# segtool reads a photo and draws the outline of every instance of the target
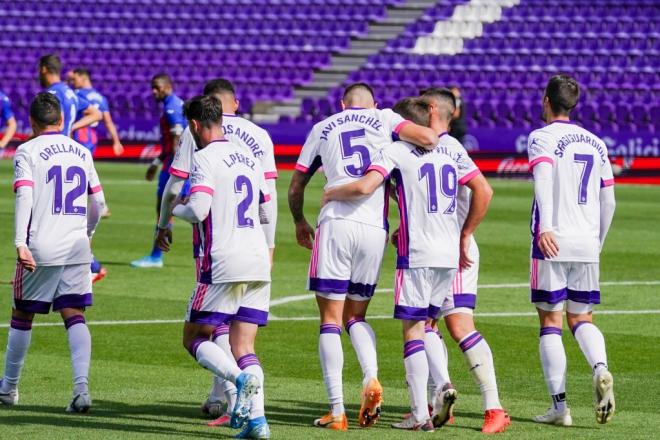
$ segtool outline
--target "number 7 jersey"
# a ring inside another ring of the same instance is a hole
[[[51,266],[91,263],[91,254],[89,240],[87,234],[87,194],[101,191],[101,186],[95,169],[90,151],[69,137],[61,134],[45,133],[17,147],[14,159],[14,191],[23,186],[32,187],[33,193],[32,212],[27,233],[27,244],[38,265]]]
[[[540,129],[533,131],[528,138],[528,152],[530,169],[543,162],[552,164],[552,219],[543,221],[552,226],[559,249],[559,255],[552,261],[584,262],[598,262],[600,251],[600,188],[615,184],[606,146],[602,140],[590,132],[571,122],[556,121]],[[536,242],[540,232],[540,212],[534,200],[531,223],[532,241],[532,258],[545,259]]]

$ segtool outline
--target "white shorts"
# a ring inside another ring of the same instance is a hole
[[[395,296],[394,319],[426,321],[429,308],[432,303],[442,304],[449,293],[449,289],[456,274],[456,269],[450,268],[414,268],[410,269],[396,269],[394,292]]]
[[[22,265],[17,263],[14,281],[14,289],[13,307],[18,310],[31,313],[48,314],[52,304],[52,310],[56,311],[66,308],[85,308],[92,305],[92,286],[89,263],[72,265],[56,266],[38,266],[33,273],[24,269]]]
[[[233,320],[256,324],[263,327],[267,324],[270,298],[270,282],[258,281],[260,282],[241,282],[210,284],[198,283],[191,296],[185,320],[192,323],[218,326],[229,322]]]
[[[317,228],[309,269],[308,290],[315,291],[318,296],[330,299],[343,300],[347,293],[349,298],[358,301],[365,301],[371,299],[375,291],[377,282],[379,278],[382,260],[387,241],[387,232],[382,228],[348,220],[328,219],[321,223]]]
[[[476,305],[479,268],[479,260],[480,256],[478,247],[476,241],[472,237],[469,253],[469,257],[473,261],[473,265],[467,269],[458,269],[448,294],[443,303],[439,306],[432,302],[429,308],[429,317],[433,319],[437,319],[441,313],[443,317],[457,313],[462,313],[472,315]]]
[[[599,263],[571,262],[557,262],[532,258],[530,271],[531,300],[540,310],[551,311],[560,311],[564,309],[564,302],[566,302],[566,309],[569,313],[582,314],[592,312],[594,304],[600,304],[599,277]]]

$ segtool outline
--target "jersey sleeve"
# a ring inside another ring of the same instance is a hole
[[[459,185],[465,185],[471,180],[475,177],[482,173],[477,166],[463,147],[459,147],[461,148],[456,156],[456,161],[457,177]]]
[[[86,110],[91,104],[88,100],[83,97],[79,95],[75,95],[76,109],[77,112],[82,112]]]
[[[88,194],[95,194],[99,192],[103,191],[102,186],[99,179],[98,174],[92,161],[88,173]]]
[[[34,187],[32,163],[30,156],[24,148],[18,148],[14,157],[14,176],[13,189],[15,193],[19,187],[25,186]]]
[[[608,156],[606,156],[604,161],[601,166],[601,182],[600,184],[601,188],[615,185],[615,180],[613,174],[613,170]]]
[[[390,109],[384,109],[380,111],[380,120],[384,123],[384,128],[388,134],[390,134],[393,140],[398,140],[400,131],[403,127],[412,122],[405,119],[400,115],[396,113]]]
[[[397,166],[397,144],[390,144],[379,151],[365,172],[375,171],[381,174],[385,180],[387,179],[391,173]]]
[[[271,200],[271,196],[269,187],[267,181],[266,173],[261,170],[261,172],[258,172],[259,186],[259,192],[260,190],[259,199],[259,203],[262,204],[269,202]]]
[[[0,120],[5,121],[5,122],[14,117],[14,114],[11,107],[11,102],[8,96],[3,96],[0,102]]]
[[[190,193],[203,192],[212,196],[214,194],[215,184],[213,170],[214,168],[206,153],[205,155],[203,150],[194,156],[192,170],[190,176],[190,184],[191,186]]]
[[[315,173],[316,171],[322,164],[320,153],[320,146],[322,141],[318,135],[316,129],[313,129],[308,136],[304,145],[303,146],[295,167],[296,170],[311,175]]]
[[[554,164],[553,154],[554,144],[553,146],[554,141],[551,136],[538,130],[531,133],[528,139],[528,153],[529,167],[531,171],[538,163],[544,162]]]
[[[182,106],[170,106],[165,109],[165,117],[170,129],[171,134],[177,136],[181,135],[186,125],[186,121],[183,115],[183,110]]]
[[[276,166],[274,151],[274,146],[272,140],[268,134],[268,133],[264,131],[263,136],[263,140],[262,144],[265,152],[266,152],[264,159],[262,163],[264,175],[266,179],[278,179],[278,172]]]
[[[102,95],[101,94],[101,99],[99,105],[99,109],[102,113],[109,112],[110,108],[109,107],[109,103],[106,97]]]
[[[185,179],[189,177],[191,169],[193,154],[195,150],[195,142],[191,132],[187,127],[183,132],[179,141],[179,144],[172,162],[169,169],[169,173],[174,176]]]

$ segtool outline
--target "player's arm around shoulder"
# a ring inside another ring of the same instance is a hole
[[[385,109],[380,111],[383,118],[389,121],[392,126],[393,138],[397,138],[414,144],[426,149],[431,150],[436,147],[438,140],[437,134],[431,128],[419,125],[411,121],[405,119],[390,109]]]
[[[190,197],[186,203],[182,203],[175,206],[172,211],[172,215],[190,223],[199,223],[203,221],[208,217],[215,191],[215,172],[213,153],[213,149],[204,149],[197,152],[194,156],[190,179],[191,184]]]

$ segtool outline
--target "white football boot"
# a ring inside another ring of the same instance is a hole
[[[533,417],[533,421],[538,423],[551,424],[559,426],[572,426],[572,418],[568,407],[562,412],[558,412],[555,408],[551,407],[544,415],[538,415]]]
[[[69,413],[87,413],[92,405],[91,395],[87,392],[83,392],[75,395],[72,400],[67,407],[65,411]]]
[[[594,396],[594,409],[598,423],[604,424],[610,421],[615,410],[615,403],[613,389],[613,376],[608,370],[604,370],[593,377]]]

